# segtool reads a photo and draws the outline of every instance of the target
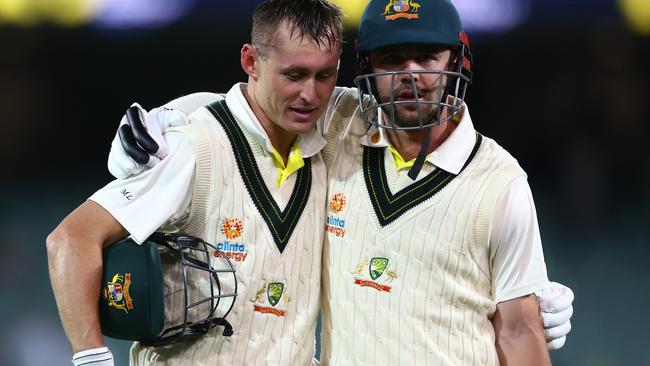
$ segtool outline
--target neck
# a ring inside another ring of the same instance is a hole
[[[422,148],[426,131],[414,131],[392,130],[387,130],[386,132],[391,144],[399,153],[406,162],[416,158]],[[429,154],[438,148],[449,136],[455,128],[456,124],[452,123],[446,122],[444,124],[432,126],[431,136],[427,150],[427,154]]]
[[[254,83],[249,81],[249,84],[242,86],[242,91],[249,105],[265,131],[273,147],[280,155],[283,159],[285,164],[287,164],[291,148],[298,134],[285,131],[272,121],[263,110],[257,102]]]
[[[411,131],[401,130],[392,130],[388,129],[386,132],[391,144],[399,153],[406,162],[416,158],[423,146],[426,130]],[[434,151],[445,142],[457,126],[457,122],[448,121],[441,124],[432,126],[430,139],[427,148],[427,155]]]

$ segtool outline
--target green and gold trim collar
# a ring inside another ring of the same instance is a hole
[[[272,196],[264,181],[256,162],[253,152],[242,130],[227,106],[225,101],[218,101],[207,106],[207,108],[224,129],[231,143],[239,171],[247,190],[255,205],[268,226],[279,251],[283,252],[300,217],[305,207],[310,194],[312,180],[310,158],[304,158],[304,166],[298,170],[294,189],[285,210],[281,211]]]
[[[407,211],[435,195],[458,176],[438,168],[423,178],[394,194],[390,193],[384,162],[384,148],[376,148],[364,146],[363,163],[364,178],[371,202],[380,225],[384,227],[396,220]],[[476,155],[482,142],[482,136],[476,132],[476,141],[468,158],[458,174],[463,171]]]

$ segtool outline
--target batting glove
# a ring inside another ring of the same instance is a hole
[[[186,114],[178,110],[165,107],[156,108],[148,112],[135,102],[127,111],[121,121],[116,134],[112,142],[107,165],[111,174],[120,180],[153,167],[168,155],[169,149],[163,135],[166,128],[189,124]]]
[[[114,366],[113,356],[110,350],[106,347],[99,347],[101,348],[96,348],[79,352],[73,355],[72,362],[74,366]]]
[[[573,310],[572,303],[574,299],[573,291],[569,288],[559,283],[551,282],[549,286],[535,293],[538,298],[542,315],[545,335],[547,342],[547,346],[549,350],[556,350],[564,346],[566,339],[566,335],[571,331],[571,324],[570,319],[573,314]]]

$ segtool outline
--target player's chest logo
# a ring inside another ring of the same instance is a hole
[[[330,198],[329,205],[329,214],[327,218],[326,228],[326,232],[330,235],[341,238],[344,237],[346,232],[345,227],[345,220],[341,216],[347,205],[347,199],[345,195],[341,192],[337,192]]]
[[[255,297],[250,300],[253,304],[253,311],[264,314],[270,314],[279,317],[284,317],[286,313],[290,300],[289,296],[285,292],[285,285],[281,282],[272,282],[265,285],[257,291]]]
[[[220,225],[219,230],[222,235],[216,245],[217,249],[219,249],[224,256],[235,262],[244,262],[248,255],[247,246],[241,242],[241,238],[244,232],[244,225],[242,219],[232,217],[223,219]],[[222,255],[215,250],[214,255],[217,256]]]
[[[221,233],[229,240],[234,240],[241,236],[243,228],[242,221],[237,218],[228,218],[223,221],[221,228]]]
[[[390,292],[391,288],[390,284],[398,277],[397,272],[389,266],[390,261],[388,258],[380,257],[374,257],[369,259],[365,258],[358,264],[352,273],[354,276],[354,284],[363,287],[369,287],[381,292]]]

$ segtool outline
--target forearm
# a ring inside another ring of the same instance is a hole
[[[115,234],[105,237],[101,236],[104,232],[98,223],[97,204],[93,203],[85,203],[65,219],[47,238],[47,248],[50,279],[64,330],[74,353],[84,350],[104,346],[99,320],[98,307],[98,298],[100,294],[102,262],[102,249],[109,241],[113,242],[125,233],[121,226],[111,227]],[[78,229],[82,227],[87,229]]]
[[[520,329],[519,333],[515,333],[508,335],[501,335],[497,337],[496,346],[499,359],[501,366],[524,365],[550,365],[551,363],[543,332],[540,333],[536,326],[535,329],[531,328],[525,329]]]
[[[98,296],[100,292],[101,270],[101,249],[85,246],[75,245],[55,234],[48,238],[48,252],[49,272],[53,290],[63,327],[74,352],[104,346],[99,322],[98,309]]]
[[[551,365],[550,358],[546,345],[541,318],[539,312],[536,297],[532,295],[498,304],[496,313],[492,321],[494,326],[496,339],[496,348],[501,366],[532,365]]]

